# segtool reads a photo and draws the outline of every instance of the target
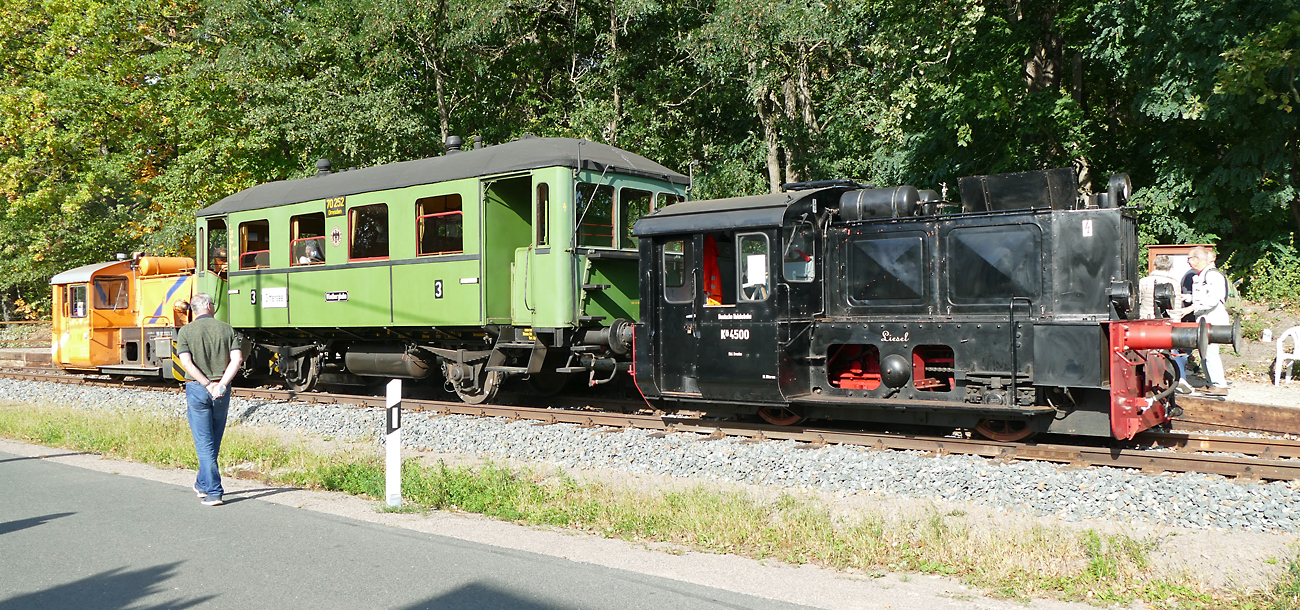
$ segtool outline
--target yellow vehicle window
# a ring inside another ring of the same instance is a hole
[[[74,285],[69,287],[68,309],[68,316],[74,318],[83,318],[88,315],[87,300],[87,286],[83,284],[79,285]]]
[[[94,279],[94,308],[104,310],[120,310],[129,308],[129,294],[126,278],[113,276]]]

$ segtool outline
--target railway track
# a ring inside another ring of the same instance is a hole
[[[1142,433],[1130,444],[1101,446],[1031,442],[1009,443],[973,438],[938,437],[805,426],[780,427],[764,424],[709,420],[649,413],[643,403],[622,400],[557,398],[544,400],[550,405],[537,404],[544,399],[521,397],[526,404],[506,405],[496,404],[472,405],[460,402],[418,399],[402,399],[406,409],[436,416],[463,415],[536,421],[538,425],[565,423],[588,427],[653,430],[653,434],[694,433],[703,442],[731,437],[750,442],[792,440],[812,449],[831,444],[860,446],[875,450],[918,451],[939,455],[952,454],[974,455],[1004,461],[1044,461],[1081,467],[1102,466],[1140,470],[1147,473],[1186,472],[1213,474],[1244,480],[1300,480],[1300,441],[1277,438],[1228,437],[1184,432]],[[318,393],[301,394],[283,389],[235,388],[234,395],[246,398],[345,405],[360,408],[383,409],[384,397]],[[2,378],[99,386],[149,388],[179,393],[176,384],[163,382],[129,382],[70,375],[53,370],[0,370]]]

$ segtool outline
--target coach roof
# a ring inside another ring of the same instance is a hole
[[[298,179],[266,183],[238,192],[196,212],[199,217],[218,215],[375,191],[556,166],[604,172],[609,171],[663,180],[685,185],[688,181],[687,177],[646,158],[605,144],[569,138],[542,138],[526,136],[508,143],[452,153],[442,156],[383,165]]]

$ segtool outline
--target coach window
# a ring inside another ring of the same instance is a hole
[[[1013,296],[1034,298],[1038,296],[1041,282],[1040,232],[1036,225],[1008,225],[955,229],[949,232],[947,238],[950,299],[955,304],[986,303],[1005,303]]]
[[[578,232],[578,246],[614,247],[613,212],[614,188],[609,185],[596,185],[588,183],[579,183],[577,188]]]
[[[416,201],[418,245],[417,255],[451,254],[463,252],[463,224],[462,199],[459,193],[439,196],[423,198]]]
[[[269,223],[266,219],[240,223],[240,269],[257,269],[269,267],[270,244],[269,229]]]
[[[208,222],[207,259],[207,269],[212,272],[224,278],[228,268],[228,237],[226,224],[224,220],[212,220]]]
[[[815,274],[815,253],[817,231],[815,226],[810,220],[803,219],[784,226],[784,241],[782,245],[782,266],[784,278],[790,282],[810,282],[814,280]]]
[[[664,280],[664,290],[665,300],[671,303],[688,303],[693,301],[694,295],[694,282],[690,281],[690,271],[693,264],[692,249],[692,241],[688,239],[664,242],[662,256],[662,273]]]
[[[124,310],[129,308],[129,295],[126,278],[119,276],[108,276],[94,279],[94,308],[102,310]]]
[[[756,233],[754,234],[742,234],[737,237],[737,249],[739,253],[737,257],[738,273],[741,281],[739,299],[743,302],[753,302],[766,300],[770,291],[769,272],[768,274],[769,246],[766,234]]]
[[[628,188],[620,189],[619,202],[621,235],[620,236],[620,249],[634,249],[638,248],[636,238],[632,236],[633,226],[640,217],[650,212],[653,196],[652,192]]]
[[[549,227],[548,223],[549,203],[549,187],[547,183],[538,183],[536,190],[537,205],[536,208],[536,219],[534,225],[536,233],[536,246],[545,246],[549,244]]]
[[[290,262],[291,266],[324,264],[325,260],[325,217],[323,212],[293,216],[290,222]]]
[[[848,266],[846,280],[850,300],[857,305],[888,304],[900,304],[923,299],[925,290],[924,243],[920,235],[883,238],[875,238],[852,241],[848,248]]]
[[[71,285],[68,290],[69,294],[68,300],[66,301],[69,305],[69,311],[68,316],[74,318],[81,318],[86,317],[88,312],[87,303],[87,287],[85,284]]]
[[[683,201],[682,197],[674,193],[664,193],[662,192],[657,194],[654,209],[656,210]]]
[[[388,214],[387,204],[380,204],[354,207],[349,212],[350,260],[370,260],[385,259],[389,257]]]

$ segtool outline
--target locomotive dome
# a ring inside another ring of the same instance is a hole
[[[571,138],[546,138],[525,136],[514,141],[473,150],[453,151],[441,156],[331,173],[324,172],[311,177],[266,183],[240,191],[196,212],[197,217],[211,216],[376,191],[553,166],[602,172],[607,169],[630,175],[664,180],[676,184],[688,184],[687,177],[647,158],[606,144]]]

